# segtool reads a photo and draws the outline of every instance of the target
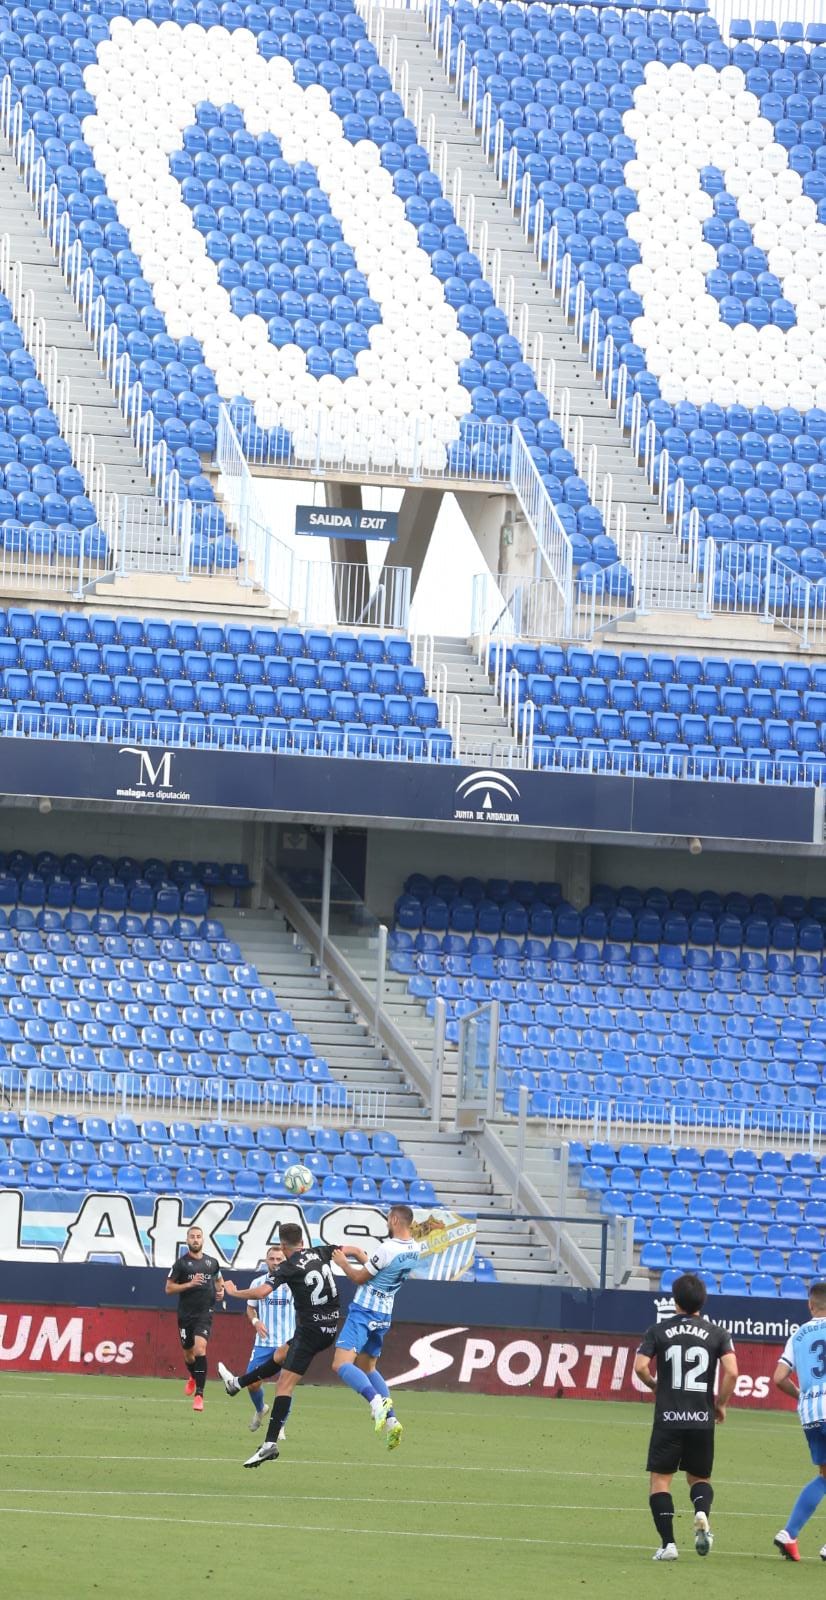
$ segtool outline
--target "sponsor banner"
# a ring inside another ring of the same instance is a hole
[[[102,1192],[77,1197],[53,1193],[46,1201],[19,1190],[0,1190],[0,1260],[58,1262],[79,1266],[91,1261],[120,1262],[124,1267],[170,1267],[177,1256],[189,1226],[196,1224],[204,1230],[204,1249],[233,1271],[256,1271],[283,1222],[296,1222],[303,1227],[308,1242],[371,1244],[387,1237],[386,1213],[374,1206],[344,1205],[327,1210],[288,1202],[237,1203],[227,1198],[204,1201],[193,1207],[174,1196],[158,1196],[149,1208],[137,1206],[127,1195]],[[425,1245],[415,1278],[449,1280],[460,1278],[472,1265],[476,1242],[476,1221],[448,1209],[414,1207],[414,1233]]]
[[[519,1393],[556,1399],[631,1400],[650,1405],[650,1398],[632,1374],[637,1338],[460,1326],[425,1330],[407,1322],[393,1327],[385,1341],[382,1365],[388,1382],[394,1387],[499,1395]],[[180,1377],[182,1368],[175,1309],[78,1308],[0,1303],[0,1370],[129,1374],[142,1377]],[[793,1402],[773,1388],[770,1381],[782,1344],[752,1343],[738,1347],[739,1374],[735,1403],[749,1408],[795,1410]],[[210,1350],[213,1365],[220,1358],[234,1371],[246,1366],[252,1344],[252,1333],[245,1318],[215,1310]],[[335,1382],[329,1357],[322,1356],[313,1366],[309,1381],[325,1384]]]
[[[322,507],[309,505],[297,505],[295,515],[295,534],[342,539],[382,540],[394,542],[398,536],[398,513]]]
[[[549,772],[505,772],[439,763],[344,759],[313,756],[60,741],[60,760],[55,762],[53,741],[4,737],[0,765],[0,794],[43,797],[229,811],[236,813],[379,823],[391,818],[493,835],[502,828],[539,839],[557,830],[614,835],[621,833],[810,843],[816,839],[815,792],[812,788]]]
[[[0,1370],[129,1374],[142,1377],[170,1377],[182,1374],[182,1357],[174,1304],[170,1310],[131,1310],[116,1308],[78,1308],[11,1305],[0,1303]],[[213,1360],[221,1359],[234,1370],[245,1369],[254,1337],[246,1318],[216,1311],[210,1350]]]
[[[650,1405],[650,1395],[632,1371],[639,1339],[553,1331],[519,1331],[511,1329],[456,1326],[429,1331],[403,1324],[393,1327],[385,1342],[381,1369],[390,1386],[456,1391],[471,1390],[488,1394],[524,1393],[552,1398],[637,1400]],[[736,1347],[740,1370],[735,1401],[749,1408],[795,1410],[794,1403],[771,1386],[771,1378],[783,1343],[748,1343]]]

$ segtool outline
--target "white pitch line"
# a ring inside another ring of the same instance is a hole
[[[546,1500],[531,1502],[504,1502],[498,1499],[492,1500],[426,1500],[417,1498],[416,1507],[451,1507],[508,1510],[522,1509],[541,1512],[551,1516],[558,1512],[595,1512],[628,1515],[640,1512],[640,1501],[620,1506],[606,1505],[601,1502],[581,1504],[563,1504],[555,1501],[551,1506]],[[238,1494],[224,1492],[113,1489],[17,1488],[7,1487],[5,1491],[23,1496],[38,1495],[82,1496],[86,1501],[101,1498],[149,1498],[195,1500],[229,1500],[238,1505]],[[376,1504],[375,1496],[343,1496],[286,1494],[279,1492],[279,1503]],[[726,1509],[723,1514],[725,1522],[733,1518],[767,1521],[767,1512],[733,1511]],[[694,1517],[693,1509],[675,1508],[675,1519]],[[246,1501],[265,1500],[271,1505],[271,1496],[266,1494],[251,1494]]]
[[[273,1524],[271,1519],[263,1523],[234,1518],[229,1522],[221,1522],[211,1519],[178,1518],[79,1511],[58,1511],[49,1509],[49,1520],[56,1517],[123,1523],[129,1522],[170,1526],[224,1528],[237,1531],[260,1530],[272,1533]],[[383,1537],[449,1541],[563,1548],[570,1548],[570,1540],[478,1533],[438,1532],[429,1527],[423,1530],[397,1529],[381,1529]],[[356,1528],[349,1526],[325,1529],[317,1524],[301,1525],[290,1523],[286,1528],[282,1527],[280,1537],[289,1533],[318,1534],[328,1532],[334,1536],[373,1537],[377,1528]],[[650,1551],[651,1542],[624,1544],[577,1540],[577,1547],[604,1550],[608,1555],[619,1549],[630,1551]],[[776,1555],[751,1551],[718,1551],[724,1557],[735,1557],[776,1563]],[[42,1516],[37,1508],[23,1508],[0,1505],[0,1514]]]
[[[486,1473],[535,1476],[550,1475],[557,1479],[624,1480],[644,1483],[644,1470],[626,1473],[563,1470],[552,1466],[504,1466],[498,1462],[491,1466],[461,1464],[449,1462],[412,1462],[406,1459],[394,1466],[394,1472],[402,1469],[419,1472],[472,1473]],[[192,1456],[172,1457],[167,1454],[150,1456],[87,1454],[71,1454],[60,1451],[47,1453],[35,1452],[8,1453],[0,1451],[0,1461],[89,1461],[115,1463],[145,1463],[196,1466],[205,1465],[238,1466],[240,1457],[204,1457]],[[386,1457],[379,1460],[334,1460],[289,1456],[290,1467],[330,1467],[360,1471],[368,1469],[386,1470]],[[789,1482],[757,1481],[737,1479],[737,1488],[790,1490]]]

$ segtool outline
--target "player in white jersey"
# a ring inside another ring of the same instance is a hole
[[[809,1289],[809,1305],[811,1320],[802,1325],[788,1340],[774,1373],[774,1384],[784,1393],[797,1400],[799,1417],[818,1475],[803,1488],[787,1522],[774,1539],[774,1543],[784,1558],[794,1561],[801,1560],[797,1542],[798,1534],[814,1513],[826,1493],[826,1282],[814,1282]],[[826,1560],[826,1545],[820,1551],[821,1559]]]
[[[340,1378],[369,1403],[377,1435],[386,1430],[387,1446],[392,1450],[400,1444],[403,1428],[396,1416],[388,1386],[376,1367],[384,1338],[391,1324],[396,1294],[418,1264],[421,1250],[412,1235],[413,1212],[407,1205],[398,1205],[391,1210],[388,1217],[389,1237],[370,1254],[347,1245],[348,1254],[356,1256],[359,1264],[354,1266],[343,1252],[337,1252],[333,1260],[358,1287],[337,1340],[333,1365]]]
[[[280,1362],[295,1331],[295,1312],[291,1293],[285,1285],[258,1302],[248,1301],[245,1314],[257,1334],[247,1368],[248,1372],[270,1358]],[[271,1275],[281,1266],[285,1258],[281,1246],[272,1246],[267,1250],[265,1260],[266,1270],[253,1280],[251,1287],[262,1287],[269,1284]],[[255,1431],[262,1425],[267,1411],[262,1382],[249,1387],[248,1392],[254,1408],[254,1416],[249,1425],[250,1431]],[[286,1437],[282,1428],[278,1439]]]

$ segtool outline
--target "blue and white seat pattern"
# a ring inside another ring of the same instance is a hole
[[[789,783],[822,783],[826,774],[826,667],[814,663],[665,654],[521,643],[508,648],[505,665],[520,675],[522,701],[535,703],[534,765],[575,770],[606,770],[760,781],[766,778]],[[492,648],[488,667],[495,672],[497,651]]]
[[[826,1220],[826,1178],[820,1158],[802,1152],[787,1156],[777,1151],[725,1150],[711,1146],[702,1154],[693,1146],[642,1145],[629,1143],[618,1147],[604,1141],[586,1145],[573,1140],[568,1148],[572,1179],[593,1201],[602,1216],[632,1216],[640,1263],[667,1293],[680,1272],[699,1271],[711,1293],[805,1299],[809,1284],[826,1270],[823,1231]]]
[[[412,663],[411,641],[403,637],[218,623],[170,622],[154,617],[91,615],[12,607],[0,613],[0,733],[63,738],[128,739],[151,743],[193,744],[224,748],[437,760],[452,759],[452,738],[439,724],[439,706],[427,693],[424,672]]]
[[[643,424],[655,423],[655,454],[669,450],[669,505],[675,509],[675,477],[684,481],[684,514],[697,509],[701,529],[722,542],[763,543],[797,552],[819,547],[826,528],[820,446],[826,432],[826,345],[822,322],[826,291],[826,143],[823,128],[826,45],[820,25],[768,37],[774,24],[726,43],[710,14],[610,6],[471,3],[460,0],[441,12],[452,23],[452,70],[464,41],[466,93],[473,68],[478,72],[478,118],[486,93],[503,128],[504,149],[517,151],[517,204],[530,180],[530,224],[535,231],[541,201],[544,233],[557,229],[560,256],[571,257],[574,284],[583,284],[586,331],[591,310],[599,312],[599,342],[612,335],[616,361],[628,371],[627,422],[637,395]],[[753,585],[737,586],[725,576],[725,600],[741,609],[757,604]]]
[[[61,437],[58,419],[49,405],[47,391],[37,374],[33,356],[25,349],[23,333],[14,319],[10,300],[0,294],[0,557],[5,565],[57,561],[76,564],[82,554],[92,564],[106,557],[107,542],[96,521],[94,505],[87,495],[82,474],[73,463],[69,444]]]
[[[501,1003],[498,1085],[505,1114],[518,1113],[520,1089],[529,1090],[529,1116],[585,1120],[613,1105],[614,1115],[657,1126],[678,1124],[753,1128],[790,1134],[826,1117],[826,966],[823,959],[826,900],[717,894],[593,886],[591,904],[581,913],[564,901],[559,884],[523,881],[429,878],[415,874],[397,902],[390,965],[408,978],[408,989],[432,1015],[437,997],[446,1003],[448,1037],[458,1039],[461,1017],[493,998]]]

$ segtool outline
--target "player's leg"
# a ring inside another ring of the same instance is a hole
[[[799,1562],[800,1556],[797,1543],[798,1535],[817,1509],[826,1492],[826,1424],[816,1424],[812,1427],[804,1429],[812,1460],[818,1469],[818,1475],[803,1488],[796,1501],[785,1527],[775,1536],[774,1544],[784,1558]],[[826,1545],[820,1552],[822,1558],[826,1560]]]
[[[646,1470],[650,1473],[649,1503],[651,1514],[661,1542],[654,1556],[655,1560],[675,1560],[678,1554],[673,1530],[674,1506],[671,1490],[673,1474],[679,1469],[683,1436],[676,1430],[660,1426],[655,1422],[650,1439]]]
[[[209,1331],[206,1325],[202,1325],[199,1331],[195,1332],[193,1344],[194,1357],[192,1361],[192,1374],[195,1384],[195,1391],[193,1403],[193,1409],[197,1411],[203,1411],[203,1396],[208,1372],[207,1351]]]
[[[378,1350],[372,1348],[371,1341],[375,1330],[370,1327],[371,1318],[360,1307],[352,1306],[336,1341],[333,1362],[333,1369],[344,1383],[368,1403],[378,1432],[383,1428],[387,1414],[387,1401],[373,1381],[373,1371]],[[365,1354],[369,1359],[367,1363],[361,1359]]]
[[[178,1327],[184,1361],[188,1373],[185,1389],[185,1395],[190,1398],[195,1394],[196,1388],[195,1378],[192,1370],[195,1359],[194,1338],[191,1326],[183,1322],[179,1322]]]
[[[713,1543],[713,1535],[710,1529],[709,1520],[714,1493],[711,1483],[714,1457],[715,1431],[713,1427],[686,1431],[680,1465],[686,1476],[694,1512],[694,1544],[697,1555],[706,1556],[710,1553]]]
[[[333,1334],[328,1335],[309,1329],[297,1329],[285,1352],[282,1369],[278,1379],[265,1442],[244,1464],[245,1467],[257,1467],[264,1462],[277,1459],[279,1454],[277,1442],[290,1410],[293,1392],[309,1368],[316,1354],[330,1345],[334,1338]]]
[[[694,1541],[697,1554],[703,1556],[709,1554],[713,1544],[713,1535],[709,1525],[709,1521],[714,1494],[711,1482],[706,1478],[695,1477],[690,1472],[686,1474],[690,1497],[694,1510]]]
[[[254,1412],[253,1420],[249,1425],[251,1431],[256,1431],[262,1424],[266,1411],[263,1384],[261,1380],[249,1385],[247,1390]],[[268,1348],[260,1346],[252,1350],[246,1371],[250,1373],[262,1360],[273,1358],[274,1352],[272,1347]]]
[[[388,1449],[393,1450],[400,1444],[404,1429],[396,1414],[392,1396],[388,1386],[377,1366],[383,1343],[384,1330],[373,1329],[370,1334],[364,1348],[356,1358],[356,1365],[366,1373],[380,1400],[380,1406],[373,1412],[376,1432],[381,1433],[384,1429]]]
[[[285,1345],[272,1352],[265,1358],[259,1359],[254,1366],[250,1365],[244,1374],[236,1375],[222,1362],[218,1362],[218,1371],[228,1394],[234,1396],[242,1389],[249,1389],[266,1379],[278,1376],[289,1346]]]

